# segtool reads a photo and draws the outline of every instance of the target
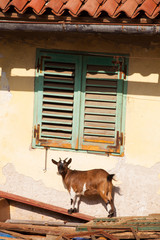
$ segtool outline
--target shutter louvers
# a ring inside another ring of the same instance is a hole
[[[114,148],[117,143],[117,123],[116,125],[117,117],[117,106],[118,86],[119,82],[118,81],[118,66],[112,65],[114,66],[100,65],[93,65],[88,63],[86,69],[85,91],[84,110],[84,117],[83,136],[82,149],[85,150],[95,151],[114,152],[118,149]],[[108,148],[109,146],[113,146],[113,148]]]
[[[72,133],[73,113],[74,84],[75,68],[75,64],[71,63],[58,62],[46,61],[44,64],[43,97],[41,121],[41,132],[40,137],[42,140],[40,145],[46,145],[50,147],[56,147],[71,148]]]

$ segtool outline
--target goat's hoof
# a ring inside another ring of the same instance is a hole
[[[68,209],[68,213],[71,214],[73,213],[73,209],[71,208],[72,209]]]
[[[76,213],[79,211],[75,208],[74,209],[70,208],[72,209],[68,209],[68,212],[69,214]]]
[[[78,211],[75,207],[72,212],[75,213],[79,212]]]
[[[109,212],[109,213],[108,217],[111,218],[114,216],[114,212],[110,211]]]

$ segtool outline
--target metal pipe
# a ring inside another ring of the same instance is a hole
[[[112,34],[116,33],[121,34],[119,33],[126,34],[146,34],[151,35],[160,34],[160,25],[133,25],[119,24],[115,25],[100,24],[84,24],[78,23],[80,24],[70,23],[48,23],[22,22],[17,22],[1,21],[0,24],[0,31],[17,31],[38,32],[68,32],[99,33],[112,33]]]

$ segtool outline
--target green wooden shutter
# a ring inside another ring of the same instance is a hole
[[[79,57],[70,55],[56,54],[49,54],[48,52],[47,56],[41,56],[39,61],[41,64],[38,71],[37,88],[38,100],[37,105],[38,113],[37,120],[37,124],[35,127],[35,131],[36,145],[49,147],[64,148],[75,148],[76,143],[75,136],[78,135],[76,126],[77,118],[78,114],[75,112],[79,111],[79,104],[77,101],[79,92],[80,78],[79,80],[80,72],[79,74],[80,66]]]
[[[114,57],[84,57],[83,62],[83,74],[81,99],[81,120],[80,139],[81,139],[79,147],[80,149],[94,151],[112,152],[119,153],[120,151],[120,146],[122,139],[121,125],[122,111],[123,82],[122,77],[123,77],[122,70],[122,62],[115,62]]]
[[[111,153],[120,153],[121,146],[123,145],[123,130],[124,128],[122,118],[123,107],[124,75],[124,59],[117,57],[89,56],[64,53],[64,54],[45,51],[40,51],[37,66],[37,72],[35,84],[35,101],[34,124],[34,134],[33,145],[37,146],[58,148],[84,150],[91,151]]]

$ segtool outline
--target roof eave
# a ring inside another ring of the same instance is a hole
[[[91,33],[100,33],[129,34],[144,34],[151,35],[160,34],[160,25],[158,24],[147,25],[139,24],[133,24],[135,25],[127,24],[88,24],[82,23],[84,24],[74,23],[54,23],[24,22],[14,22],[6,21],[2,20],[4,21],[0,21],[0,31],[15,31],[36,32],[70,32]]]

